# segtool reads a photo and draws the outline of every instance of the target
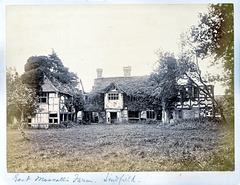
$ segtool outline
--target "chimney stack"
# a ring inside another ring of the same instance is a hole
[[[124,75],[124,77],[130,77],[131,75],[131,66],[126,66],[128,67],[123,67]]]
[[[97,78],[102,78],[102,74],[103,70],[100,68],[98,68],[97,71]]]

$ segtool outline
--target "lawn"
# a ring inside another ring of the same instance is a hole
[[[224,171],[230,171],[234,170],[234,142],[232,129],[227,126],[220,126],[211,122],[200,123],[196,121],[188,122],[165,124],[161,123],[157,124],[106,124],[78,125],[71,128],[39,129],[25,129],[26,136],[31,140],[25,140],[17,129],[7,128],[7,166],[8,172],[77,172],[118,171]]]

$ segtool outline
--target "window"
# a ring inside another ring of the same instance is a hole
[[[108,99],[111,100],[118,100],[119,98],[119,94],[114,94],[116,93],[112,94],[108,94]]]
[[[139,118],[139,112],[137,111],[128,111],[128,117],[131,118]]]
[[[58,114],[56,113],[51,113],[53,114],[49,114],[49,123],[58,123],[58,119],[56,118],[58,118]]]
[[[192,97],[193,94],[192,91],[194,87],[190,86],[186,88],[187,92],[190,97]]]
[[[185,102],[183,101],[188,101],[188,96],[187,89],[183,87],[180,91],[181,99],[181,101]]]
[[[198,97],[198,93],[199,89],[196,87],[194,87],[194,93],[193,98],[197,98]]]
[[[136,98],[132,96],[128,96],[128,101],[132,102],[137,100],[136,99]]]
[[[155,114],[153,110],[149,111],[147,111],[147,118],[150,119],[154,119],[155,118]]]
[[[38,102],[41,103],[47,103],[47,93],[41,93],[41,96],[40,94]]]
[[[57,117],[57,114],[50,114],[49,117]]]

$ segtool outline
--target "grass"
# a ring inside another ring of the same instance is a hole
[[[200,123],[196,121],[166,124],[161,123],[157,124],[116,124],[110,125],[106,124],[90,125],[78,125],[74,127],[66,129],[61,128],[55,129],[25,129],[26,136],[31,140],[24,140],[18,130],[7,128],[7,166],[8,172],[20,173],[21,172],[76,172],[119,171],[230,171],[234,170],[234,147],[233,130],[225,126],[220,126],[211,122]]]

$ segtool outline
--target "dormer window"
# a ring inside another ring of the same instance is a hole
[[[108,100],[118,100],[119,98],[119,94],[115,93],[110,93],[112,94],[108,94]]]

